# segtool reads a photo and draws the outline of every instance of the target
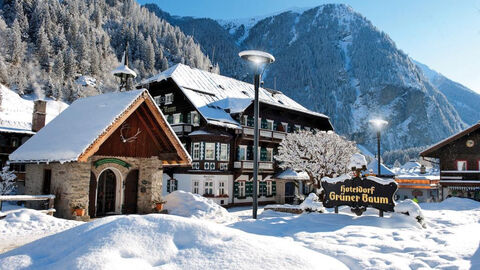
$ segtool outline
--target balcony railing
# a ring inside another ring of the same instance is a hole
[[[285,137],[287,133],[286,132],[267,130],[269,129],[260,129],[259,132],[261,140],[266,138],[272,140],[272,139],[279,140],[283,140]],[[254,137],[254,128],[252,127],[247,127],[243,126],[241,131],[239,131],[243,133],[243,135],[250,136]]]
[[[174,132],[178,135],[186,135],[192,132],[192,126],[193,125],[184,123],[181,123],[177,124],[171,124],[171,126]]]
[[[234,168],[236,169],[253,170],[253,161],[235,161],[234,164]],[[259,161],[259,170],[266,170],[270,171],[274,169],[273,162],[265,161]]]
[[[480,179],[480,171],[478,170],[464,170],[460,171],[456,170],[442,170],[440,173],[440,178],[443,180],[476,180]]]

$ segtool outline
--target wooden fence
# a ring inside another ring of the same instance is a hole
[[[2,209],[2,205],[3,201],[37,201],[48,200],[48,209],[44,210],[38,210],[40,211],[47,214],[52,215],[56,211],[54,208],[54,203],[55,195],[48,195],[1,195],[0,198],[0,212]]]

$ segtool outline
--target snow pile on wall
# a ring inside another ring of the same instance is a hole
[[[425,227],[425,226],[424,216],[421,209],[419,205],[413,201],[409,199],[405,199],[407,200],[400,201],[396,203],[394,210],[398,213],[408,214],[411,217],[418,221],[421,225]]]
[[[349,170],[350,168],[354,168],[361,169],[364,165],[365,167],[367,166],[367,162],[365,156],[359,153],[356,153],[351,156],[349,165],[348,166]]]
[[[230,215],[227,210],[219,205],[213,201],[200,195],[178,190],[168,194],[165,198],[166,202],[165,207],[168,211],[169,214],[186,217],[191,217],[201,219],[211,220],[219,223],[226,222],[230,222],[235,221],[234,217]]]
[[[301,209],[302,209],[309,212],[325,212],[325,208],[324,208],[322,203],[317,199],[319,199],[317,195],[314,193],[310,193],[306,199],[300,204]]]
[[[141,216],[137,215],[119,216],[103,218],[37,241],[0,255],[0,268],[9,269],[21,269],[25,268],[38,269],[156,269],[274,269],[348,269],[345,265],[332,257],[308,249],[290,239],[270,237],[247,233],[210,222],[167,215],[152,214]]]

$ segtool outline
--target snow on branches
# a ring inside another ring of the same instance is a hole
[[[11,171],[9,171],[9,167],[5,165],[0,173],[0,195],[6,195],[10,194],[14,191],[16,187],[15,183],[16,175]]]
[[[279,146],[278,153],[274,158],[279,162],[279,166],[283,169],[289,168],[296,171],[303,171],[308,174],[312,183],[318,182],[322,177],[338,175],[346,173],[350,171],[348,167],[351,156],[358,151],[354,142],[348,140],[331,131],[326,132],[317,130],[311,131],[301,130],[294,133],[289,133]]]

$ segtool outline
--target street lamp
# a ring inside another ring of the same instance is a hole
[[[252,50],[246,50],[239,53],[240,57],[245,60],[251,62],[255,64],[254,85],[255,94],[254,105],[254,144],[253,179],[253,211],[252,215],[255,220],[257,218],[258,198],[257,190],[258,182],[258,156],[259,134],[259,125],[258,121],[259,115],[259,86],[261,78],[264,68],[267,64],[273,63],[276,59],[270,54],[262,51]]]
[[[372,124],[375,129],[377,133],[377,162],[378,168],[377,166],[378,171],[377,172],[377,176],[379,176],[381,175],[380,156],[380,133],[382,128],[388,124],[388,122],[382,119],[373,119],[369,120],[369,123]]]

